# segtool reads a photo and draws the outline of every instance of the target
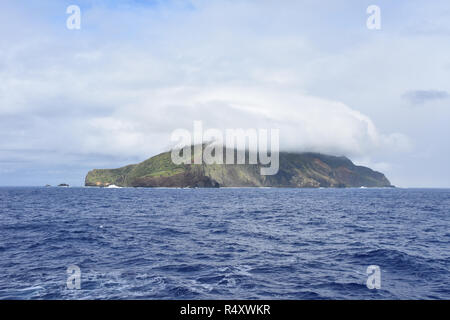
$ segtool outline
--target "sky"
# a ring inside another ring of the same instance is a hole
[[[0,9],[0,186],[34,186],[64,183],[81,186],[88,171],[95,168],[113,168],[142,161],[171,147],[170,134],[180,128],[192,130],[193,121],[201,120],[205,128],[276,128],[280,130],[280,146],[285,151],[311,151],[347,156],[357,164],[368,166],[385,174],[394,185],[401,187],[450,187],[450,26],[450,6],[447,1],[337,0],[314,1],[234,0],[121,1],[97,0],[92,1],[2,0]],[[80,29],[68,29],[66,8],[77,4],[81,11]],[[376,30],[366,28],[369,5],[380,6],[381,28]]]

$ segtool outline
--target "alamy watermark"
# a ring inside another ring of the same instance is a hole
[[[67,269],[68,278],[66,283],[67,289],[72,290],[76,289],[79,290],[81,289],[81,269],[76,265],[70,265]]]
[[[366,25],[369,30],[380,30],[381,28],[381,10],[379,6],[375,5],[370,5],[367,9],[366,11],[369,16],[366,22]]]
[[[377,5],[371,5],[367,7],[366,12],[369,16],[366,21],[366,25],[369,30],[381,30],[381,8]],[[70,14],[66,21],[66,25],[69,30],[77,30],[81,29],[81,8],[77,5],[69,5],[66,10],[66,14]]]
[[[366,21],[366,25],[369,30],[381,30],[381,8],[377,5],[371,5],[367,7],[366,12],[369,16]],[[77,30],[81,29],[81,8],[77,5],[69,5],[66,10],[66,14],[70,14],[66,21],[66,25],[69,30]]]
[[[183,129],[174,130],[171,136],[171,142],[177,142],[171,153],[172,162],[177,165],[184,164],[261,164],[260,175],[274,175],[278,173],[279,167],[279,129],[230,129],[222,130],[211,128],[203,131],[203,121],[194,121],[192,134],[189,130]]]
[[[377,265],[370,265],[369,267],[368,265],[366,272],[368,277],[366,282],[367,288],[372,289],[381,289],[381,270],[379,266]]]
[[[71,15],[66,19],[66,25],[69,30],[73,30],[75,29],[79,30],[81,27],[81,10],[79,6],[75,5],[71,5],[67,7],[66,12],[66,13]]]
[[[367,288],[371,290],[376,289],[381,289],[381,268],[377,265],[371,265],[366,268],[367,277],[366,284]],[[67,289],[72,290],[81,290],[81,269],[76,265],[70,265],[67,269],[67,273],[68,277],[66,283]]]

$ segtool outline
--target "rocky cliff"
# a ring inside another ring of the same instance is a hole
[[[96,169],[89,172],[85,179],[85,185],[104,187],[115,185],[125,187],[283,187],[306,188],[329,187],[391,187],[389,180],[381,173],[366,167],[354,165],[347,157],[339,157],[315,153],[294,153],[280,152],[279,157],[280,166],[277,175],[265,176],[260,174],[260,164],[239,164],[235,165],[221,164],[206,165],[208,164],[176,165],[172,162],[170,151],[155,156],[138,164],[130,165],[116,169]]]

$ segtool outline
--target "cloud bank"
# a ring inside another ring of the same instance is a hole
[[[73,31],[66,29],[66,8],[70,2],[32,1],[26,6],[15,1],[5,1],[0,12],[0,20],[8,27],[0,30],[0,180],[9,181],[19,172],[24,173],[24,181],[32,181],[35,176],[41,185],[49,175],[73,175],[80,185],[87,169],[118,166],[141,160],[170,148],[170,133],[177,128],[191,129],[194,120],[202,120],[206,128],[279,128],[281,148],[291,151],[312,151],[344,155],[376,168],[389,169],[387,175],[411,185],[411,171],[418,172],[424,156],[447,160],[450,151],[444,137],[448,135],[448,126],[443,120],[450,115],[445,105],[450,65],[447,53],[450,48],[447,38],[448,20],[442,13],[447,3],[438,1],[424,5],[418,1],[382,5],[383,24],[380,32],[370,32],[365,25],[367,3],[350,1],[318,3],[311,1],[288,1],[282,5],[274,1],[207,1],[127,2],[120,4],[114,1],[100,0],[95,2],[79,1],[82,13],[81,30]],[[412,102],[421,103],[426,101],[440,102],[432,115],[425,108],[407,108]],[[424,172],[423,177],[449,181],[450,173]],[[415,92],[402,96],[414,88],[442,88],[438,91]],[[418,144],[422,153],[410,154]]]
[[[210,23],[220,10],[229,16],[238,9],[224,3],[204,7],[192,13],[183,9],[170,11],[168,21],[150,21],[148,28],[136,29],[144,17],[154,17],[162,9],[148,8],[141,12],[130,10],[121,15],[112,9],[94,8],[85,12],[82,29],[76,32],[64,30],[26,39],[3,48],[0,90],[1,133],[6,138],[1,141],[0,148],[11,152],[23,150],[39,152],[43,150],[57,154],[99,155],[120,158],[145,158],[170,147],[170,133],[177,128],[191,128],[194,120],[202,120],[207,127],[221,128],[280,128],[281,149],[293,151],[313,151],[353,156],[368,155],[389,150],[402,150],[408,147],[408,138],[398,133],[380,134],[371,118],[340,102],[309,95],[300,89],[299,76],[289,69],[289,63],[300,58],[309,58],[316,53],[305,37],[289,34],[261,35],[243,27],[244,17],[255,19],[249,10],[257,7],[242,1],[243,17],[236,17],[236,24],[232,26],[221,17],[208,29],[200,28],[200,22]],[[101,29],[112,27],[112,23],[133,22],[132,28],[142,40],[153,28],[159,28],[160,34],[154,37],[155,42],[145,43],[127,39],[119,43],[103,33],[84,31],[95,20]],[[269,14],[267,6],[260,13]],[[171,24],[178,18],[178,24]]]

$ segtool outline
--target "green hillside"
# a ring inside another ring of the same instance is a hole
[[[89,172],[86,177],[85,186],[94,186],[105,187],[112,185],[127,187],[290,187],[303,188],[332,187],[391,187],[390,181],[381,173],[374,171],[369,168],[355,165],[346,157],[339,157],[315,153],[293,153],[281,152],[279,156],[280,162],[280,168],[276,175],[264,176],[260,174],[261,164],[220,165],[216,164],[210,165],[205,164],[193,165],[176,165],[171,161],[171,152],[165,152],[150,158],[140,163],[116,169],[96,169]]]

